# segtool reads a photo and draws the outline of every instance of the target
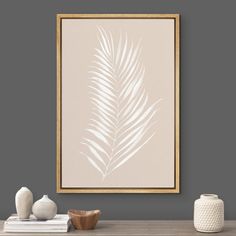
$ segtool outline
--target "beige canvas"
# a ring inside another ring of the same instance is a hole
[[[61,188],[175,188],[175,76],[175,19],[62,19],[61,28]]]

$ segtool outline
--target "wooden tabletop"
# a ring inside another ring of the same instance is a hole
[[[95,230],[81,231],[77,231],[73,230],[67,233],[3,233],[3,225],[4,221],[0,221],[0,236],[4,236],[8,235],[12,236],[21,235],[21,236],[28,235],[26,236],[33,235],[41,235],[48,236],[46,235],[54,236],[59,235],[63,236],[74,235],[84,235],[113,236],[148,236],[152,235],[161,236],[192,236],[190,235],[197,236],[195,235],[201,236],[206,235],[215,236],[213,235],[222,236],[236,236],[236,221],[226,221],[224,231],[220,233],[203,234],[198,232],[194,229],[192,221],[99,221]]]

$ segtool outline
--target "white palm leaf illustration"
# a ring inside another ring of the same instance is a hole
[[[140,49],[140,43],[135,46],[133,43],[128,41],[127,35],[121,36],[117,43],[115,41],[111,32],[107,32],[102,28],[98,26],[98,41],[99,45],[94,56],[89,84],[89,95],[92,107],[91,115],[85,137],[80,141],[84,146],[84,151],[80,153],[83,154],[98,172],[102,173],[103,179],[109,175],[115,170],[123,165],[131,158],[152,138],[155,133],[157,118],[156,116],[160,99],[150,105],[147,93],[145,90],[143,81],[145,71],[140,59],[141,50]]]

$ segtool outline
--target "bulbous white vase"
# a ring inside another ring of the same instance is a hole
[[[47,195],[44,195],[44,196],[33,204],[32,210],[35,217],[40,220],[49,220],[55,217],[55,216],[57,212],[57,205],[50,199],[49,199]]]
[[[31,191],[26,187],[23,187],[16,193],[15,198],[15,204],[18,217],[23,220],[24,219],[29,219],[29,217],[32,211],[33,199],[33,195]]]
[[[222,200],[218,198],[218,196],[214,194],[202,194],[199,199],[196,200],[194,204],[194,227],[195,227],[197,231],[202,232],[212,233],[213,232],[218,232],[222,231],[224,224],[224,204]]]

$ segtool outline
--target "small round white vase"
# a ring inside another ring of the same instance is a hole
[[[16,193],[15,198],[15,203],[17,214],[19,218],[19,219],[23,220],[25,219],[29,219],[29,217],[32,211],[33,199],[33,195],[31,191],[26,187],[23,187]]]
[[[220,199],[219,199],[217,195],[213,194],[202,194],[199,199],[196,200],[194,204],[194,226],[197,231],[202,232],[210,233],[215,232],[219,232],[223,230],[224,224],[224,202]]]
[[[47,195],[44,195],[44,196],[33,204],[32,210],[35,217],[40,220],[49,220],[54,218],[57,212],[57,205],[50,199],[49,199]]]

